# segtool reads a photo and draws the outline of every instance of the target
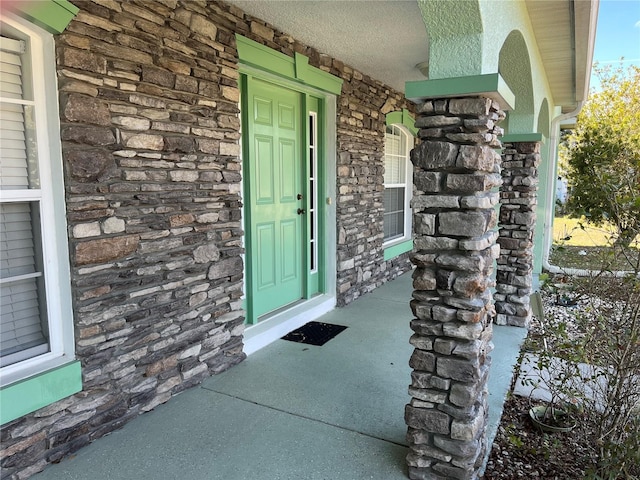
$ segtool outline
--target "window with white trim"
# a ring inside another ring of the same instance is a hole
[[[0,338],[0,385],[5,385],[45,371],[73,360],[73,334],[61,156],[53,36],[42,29],[21,19],[7,15],[1,20],[2,33],[0,37]]]
[[[318,212],[317,206],[318,190],[318,146],[317,141],[318,137],[317,120],[317,112],[309,112],[309,197],[308,208],[310,227],[309,237],[310,241],[310,263],[309,267],[310,273],[314,273],[318,271]]]
[[[413,136],[407,132],[404,128],[397,125],[389,125],[386,127],[385,140],[384,209],[384,244],[387,246],[411,239],[411,215],[410,202],[412,194],[412,166],[409,158],[409,154],[413,144]]]

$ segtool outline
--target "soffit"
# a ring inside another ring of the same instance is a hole
[[[563,106],[563,111],[572,111],[580,101],[586,100],[591,70],[595,32],[595,19],[599,2],[583,0],[579,1],[567,0],[525,0],[533,30],[555,104]]]
[[[428,40],[425,26],[416,0],[380,0],[375,2],[359,0],[320,1],[298,0],[227,0],[247,13],[268,23],[305,44],[310,46],[399,91],[404,92],[406,81],[426,79],[414,66],[428,60]]]

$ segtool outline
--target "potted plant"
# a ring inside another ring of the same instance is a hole
[[[580,399],[583,393],[582,373],[579,366],[580,350],[570,335],[567,324],[554,318],[545,319],[544,310],[540,293],[535,293],[532,297],[532,305],[542,333],[542,340],[538,345],[537,351],[528,355],[523,365],[521,384],[528,388],[531,407],[528,412],[532,422],[540,429],[546,432],[567,432],[576,426],[576,418],[580,413]],[[551,293],[558,294],[555,284],[545,282],[542,288],[551,289]]]
[[[534,405],[529,410],[529,416],[534,425],[543,432],[553,433],[568,432],[572,430],[578,424],[572,408],[555,407],[552,403],[541,405]]]
[[[528,413],[531,420],[536,427],[545,432],[569,432],[577,425],[577,418],[580,414],[580,392],[576,380],[580,375],[575,366],[570,364],[563,359],[550,355],[547,349],[538,355],[531,370],[529,375],[524,382],[532,388],[530,398],[531,406]]]

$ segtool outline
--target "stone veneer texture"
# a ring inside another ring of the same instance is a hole
[[[311,59],[309,63],[344,79],[343,93],[337,98],[337,207],[338,303],[342,306],[410,268],[408,253],[387,263],[382,258],[384,114],[413,106],[395,91],[223,2],[72,0],[81,10],[63,34],[56,37],[63,153],[75,323],[76,355],[82,365],[84,391],[2,426],[0,451],[3,478],[25,478],[185,390],[241,361],[244,314],[241,302],[243,285],[242,178],[240,155],[238,64],[234,33],[239,33],[289,56],[298,51]]]
[[[536,142],[520,142],[516,143],[505,143],[502,158],[502,168],[503,184],[500,190],[501,203],[499,219],[500,226],[498,242],[502,248],[497,263],[497,282],[495,300],[497,315],[496,324],[524,327],[528,327],[531,319],[530,296],[532,292],[533,244],[536,215],[538,188],[538,168],[540,161],[540,144]]]
[[[496,124],[505,117],[495,102],[486,98],[452,98],[428,101],[419,107],[416,126],[421,128],[419,135],[422,143],[412,153],[416,194],[413,201],[415,238],[412,259],[417,267],[414,273],[412,309],[416,318],[410,323],[414,333],[410,341],[415,348],[410,360],[413,380],[408,390],[412,398],[405,411],[410,449],[407,459],[411,479],[476,479],[486,450],[487,392],[486,385],[490,361],[492,322],[495,312],[491,294],[493,261],[498,255],[495,208],[500,195],[493,189],[501,184],[499,147],[502,130]]]

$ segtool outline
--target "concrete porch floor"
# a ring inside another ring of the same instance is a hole
[[[407,479],[404,407],[409,400],[407,389],[410,382],[409,358],[412,352],[409,323],[412,317],[409,304],[412,289],[410,272],[343,308],[334,310],[317,320],[349,327],[322,347],[279,340],[250,356],[241,364],[175,397],[168,402],[128,423],[124,428],[100,439],[34,477],[39,480],[92,479],[187,479],[191,480],[300,479],[354,480],[359,479]],[[494,437],[521,343],[526,333],[525,329],[495,326],[489,389],[490,413],[489,439]]]

